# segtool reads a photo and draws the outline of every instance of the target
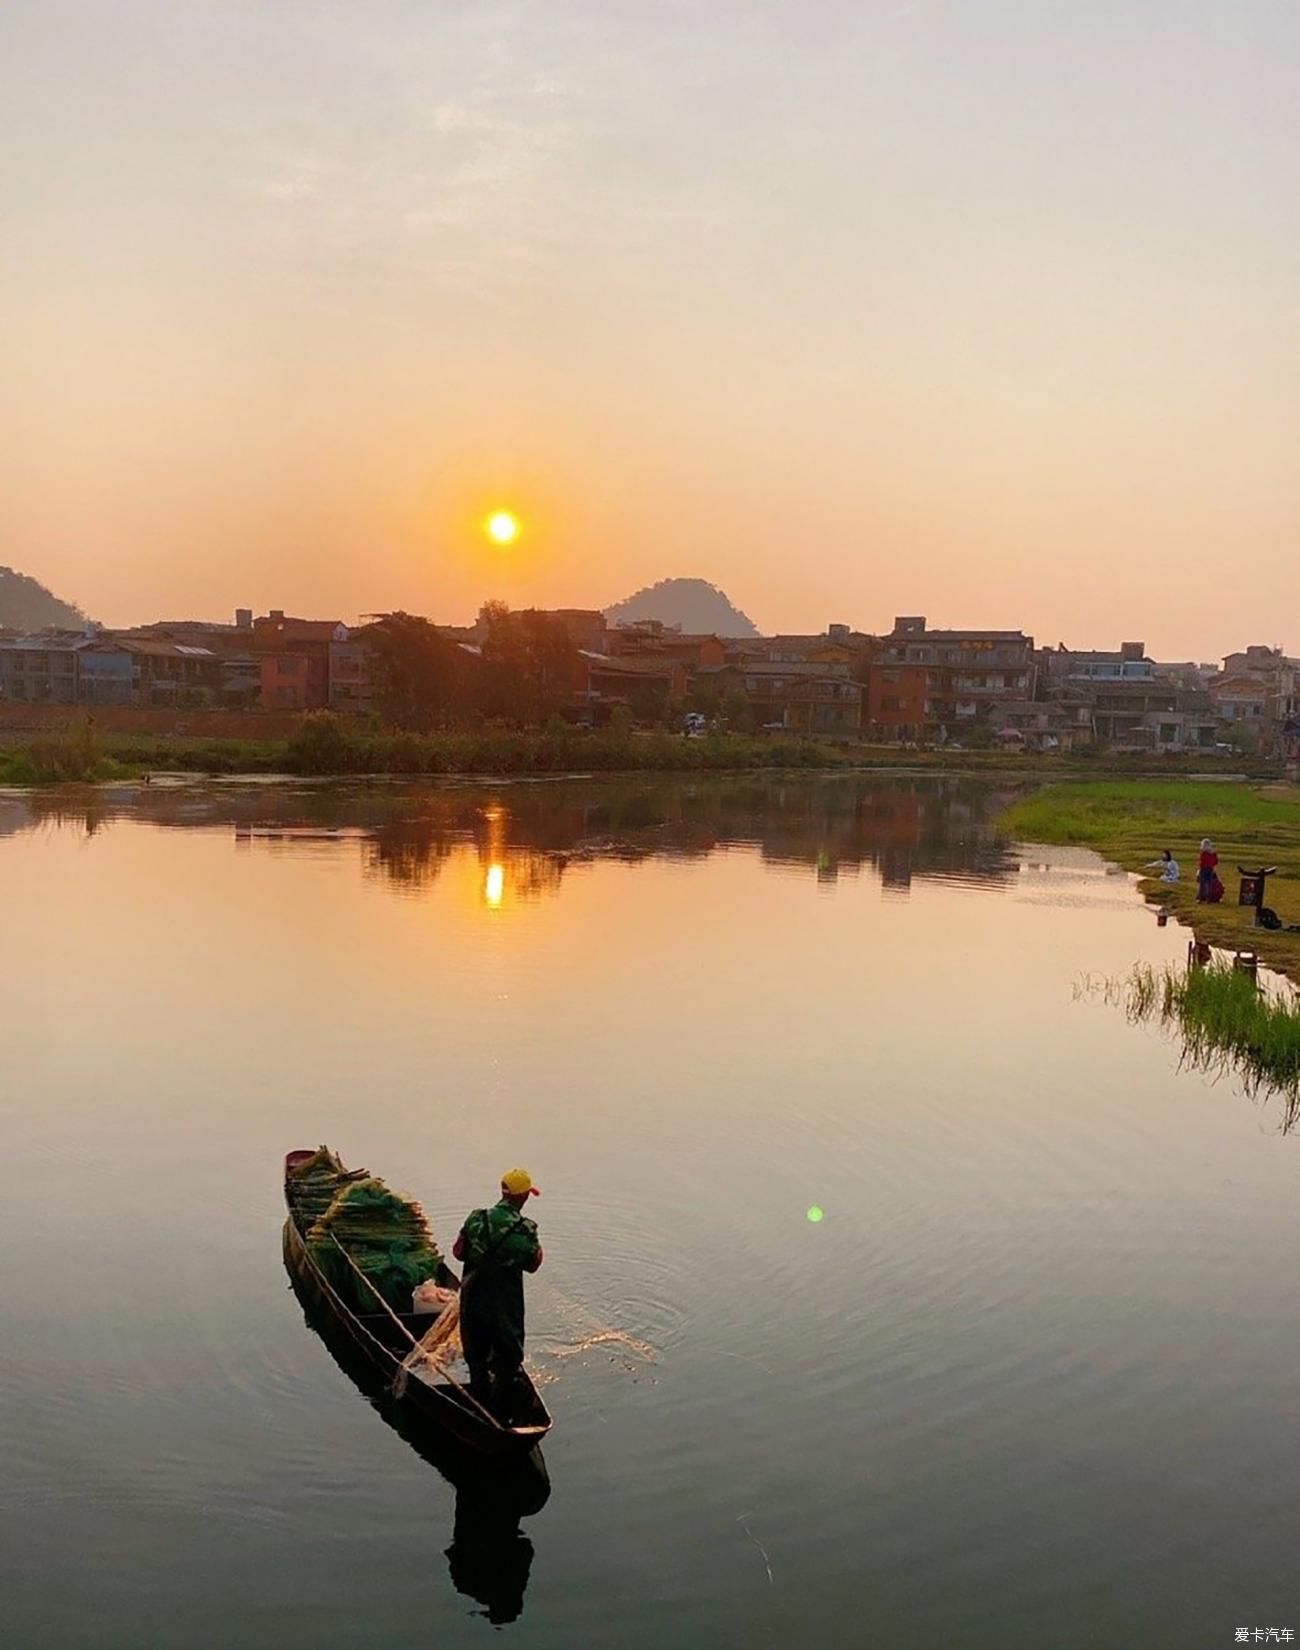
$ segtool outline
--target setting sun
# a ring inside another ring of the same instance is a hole
[[[501,509],[488,517],[485,526],[488,537],[496,544],[505,546],[511,544],[517,539],[520,529],[518,518],[511,512]]]

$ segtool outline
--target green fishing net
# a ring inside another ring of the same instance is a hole
[[[421,1206],[392,1191],[378,1177],[366,1176],[335,1182],[334,1195],[307,1230],[307,1241],[312,1257],[339,1294],[358,1312],[380,1311],[376,1296],[339,1251],[339,1245],[394,1311],[410,1311],[413,1287],[433,1277],[442,1260]]]

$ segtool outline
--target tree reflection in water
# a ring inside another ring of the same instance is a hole
[[[559,892],[568,869],[603,857],[631,864],[652,857],[699,859],[726,848],[749,847],[774,866],[806,868],[821,884],[871,867],[890,891],[906,892],[915,877],[993,884],[1009,881],[1016,864],[992,824],[1012,793],[1006,785],[970,776],[856,775],[657,776],[471,786],[333,784],[322,786],[124,786],[91,793],[33,793],[0,812],[0,832],[31,829],[47,822],[95,832],[126,816],[164,827],[233,826],[239,843],[288,853],[359,845],[364,872],[412,894],[433,885],[451,857],[471,847],[481,862],[485,905],[492,908]]]

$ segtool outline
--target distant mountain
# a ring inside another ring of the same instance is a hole
[[[82,629],[87,622],[84,614],[77,608],[61,601],[35,579],[4,566],[0,566],[0,626],[26,631],[33,631],[49,628]]]
[[[723,592],[707,581],[695,578],[669,578],[647,587],[605,610],[606,621],[612,626],[654,620],[691,634],[715,634],[725,637],[757,637],[760,633],[749,617],[733,605]]]

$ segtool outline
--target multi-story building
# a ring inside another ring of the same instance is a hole
[[[917,742],[924,738],[929,717],[929,667],[925,665],[885,664],[877,660],[870,665],[868,675],[865,726],[869,738],[891,741]]]
[[[1155,664],[1146,654],[1145,643],[1139,641],[1122,643],[1118,650],[1078,650],[1061,647],[1040,649],[1038,659],[1042,684],[1049,691],[1063,687],[1076,688],[1097,682],[1151,682],[1155,671]]]
[[[11,636],[0,641],[0,699],[24,703],[72,704],[78,696],[78,664],[80,652],[89,644],[90,638],[81,632],[44,632],[36,635]]]
[[[665,721],[686,696],[691,675],[682,661],[674,658],[636,657],[615,657],[580,649],[575,662],[574,707],[583,719],[598,722],[605,721],[616,706],[625,705],[638,720]]]
[[[1203,681],[1194,665],[1160,665],[1148,656],[1143,642],[1123,642],[1118,650],[1043,649],[1039,656],[1041,690],[1052,703],[1063,705],[1084,702],[1090,707],[1092,730],[1098,741],[1121,749],[1173,751],[1211,747],[1215,741],[1215,718]]]
[[[164,641],[186,646],[205,648],[216,654],[220,661],[219,702],[229,709],[248,709],[258,704],[261,691],[261,659],[252,649],[253,615],[251,609],[236,609],[234,624],[199,620],[158,621],[113,633],[125,640]]]
[[[866,682],[866,669],[875,641],[874,637],[855,631],[845,624],[830,624],[825,632],[811,635],[801,634],[781,634],[758,639],[757,646],[769,661],[775,663],[836,663],[848,665],[857,679]]]
[[[788,690],[781,720],[785,731],[808,736],[838,736],[857,739],[861,734],[864,694],[863,683],[821,673],[793,683]]]
[[[342,714],[366,714],[375,707],[375,694],[370,643],[364,631],[356,631],[345,640],[331,640],[329,647],[329,707]]]
[[[163,641],[132,639],[105,634],[90,641],[78,650],[78,701],[90,705],[161,707],[209,706],[222,701],[221,659],[209,648]]]
[[[897,617],[892,633],[880,639],[874,651],[873,666],[896,669],[906,666],[923,666],[927,673],[926,732],[960,736],[962,731],[982,724],[996,727],[998,705],[1034,698],[1036,667],[1033,638],[1018,630],[930,630],[923,616]]]
[[[815,734],[858,735],[862,724],[864,690],[847,663],[802,661],[782,662],[753,657],[697,673],[697,686],[707,685],[718,702],[741,695],[747,702],[756,726]]]
[[[640,621],[615,627],[607,632],[606,647],[596,650],[616,658],[652,658],[678,660],[691,672],[722,667],[727,657],[727,642],[712,633],[684,633],[656,621]]]
[[[1004,703],[999,708],[998,738],[1006,747],[1040,751],[1068,750],[1092,743],[1094,735],[1091,703],[1086,699],[1059,697],[1054,699]]]
[[[1264,749],[1282,749],[1288,754],[1295,742],[1294,729],[1300,709],[1300,661],[1286,656],[1280,647],[1253,645],[1223,658],[1223,668],[1209,684],[1209,694],[1216,711],[1225,723],[1251,730]]]
[[[349,628],[337,620],[307,620],[289,617],[281,610],[272,610],[270,614],[253,621],[251,646],[260,663],[261,704],[263,708],[277,710],[301,710],[325,708],[330,702],[330,644],[349,640]]]

